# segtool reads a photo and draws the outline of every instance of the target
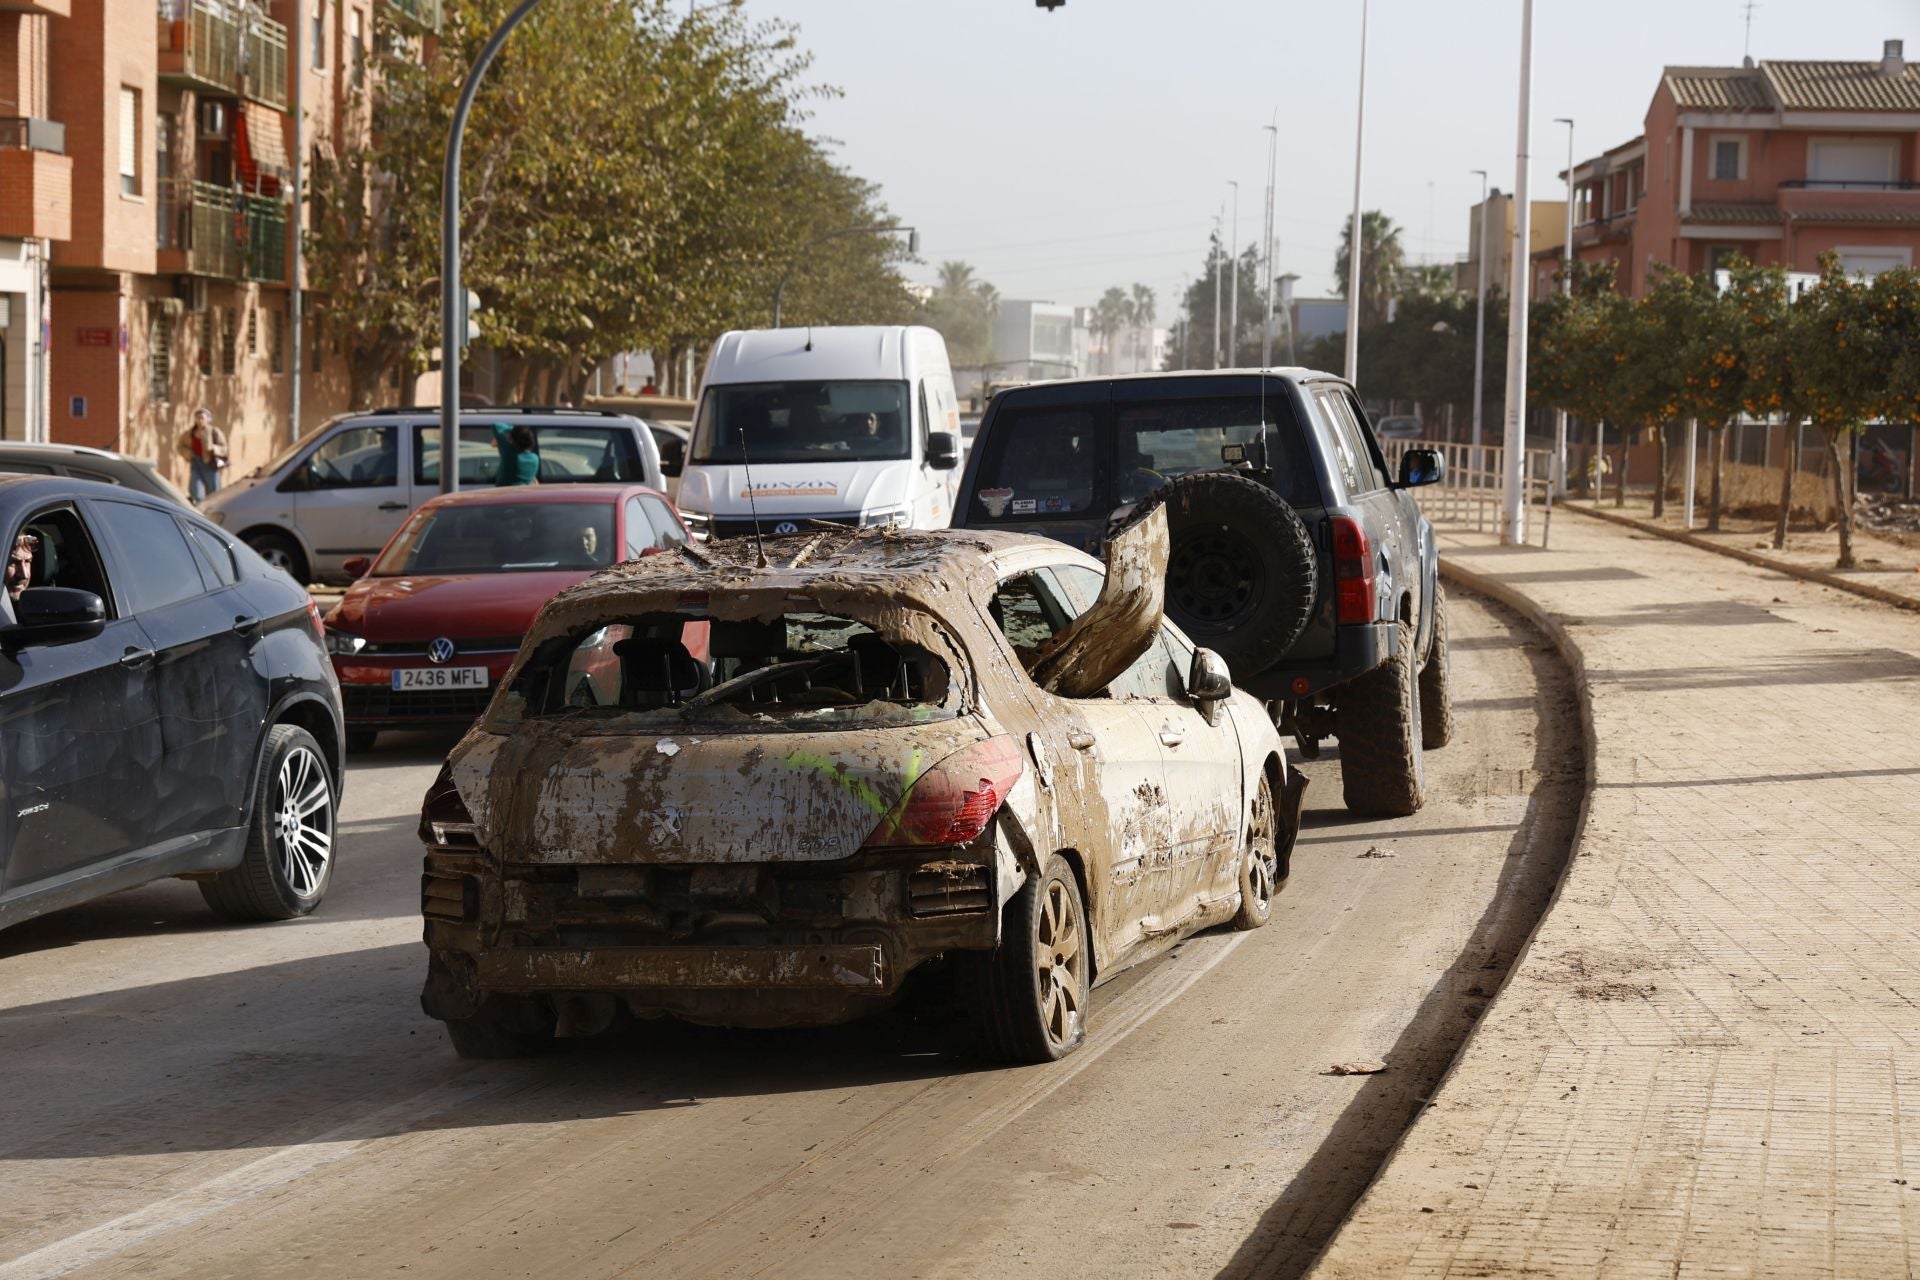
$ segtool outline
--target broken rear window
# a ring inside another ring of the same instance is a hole
[[[910,637],[853,618],[820,612],[794,611],[769,617],[689,623],[684,613],[650,613],[546,642],[526,665],[497,719],[566,718],[636,729],[693,723],[710,726],[818,728],[917,723],[958,713],[948,663]]]

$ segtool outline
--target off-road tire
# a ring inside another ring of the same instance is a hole
[[[461,1019],[449,1019],[444,1024],[450,1041],[459,1057],[467,1059],[501,1059],[531,1056],[551,1048],[554,1039],[551,1022],[541,1029],[528,1030],[521,1010],[491,999],[482,1003],[472,1017]]]
[[[1270,488],[1251,478],[1229,472],[1200,472],[1178,477],[1162,489],[1169,523],[1169,549],[1165,612],[1199,645],[1215,650],[1225,659],[1236,681],[1246,680],[1280,661],[1298,640],[1313,615],[1320,573],[1309,531],[1288,503]]]
[[[309,914],[320,904],[330,884],[337,838],[338,786],[320,745],[304,728],[280,723],[269,728],[255,767],[244,855],[239,865],[198,883],[205,902],[216,914],[234,921],[286,920]],[[288,835],[295,817],[300,829],[296,840]],[[313,842],[316,832],[324,842],[316,857]]]
[[[1270,919],[1273,901],[1286,882],[1279,878],[1276,813],[1270,779],[1262,770],[1250,815],[1247,845],[1242,854],[1240,872],[1240,905],[1230,924],[1234,930],[1244,931],[1262,927]]]
[[[345,733],[345,746],[348,753],[361,754],[371,751],[375,745],[380,731],[376,729],[362,728],[348,728]]]
[[[1454,735],[1456,722],[1451,702],[1450,681],[1450,660],[1447,605],[1444,587],[1437,583],[1432,605],[1432,631],[1427,658],[1419,676],[1419,691],[1423,749],[1434,749],[1446,746]]]
[[[1399,622],[1399,643],[1393,658],[1342,687],[1336,698],[1336,735],[1339,741],[1344,801],[1350,813],[1372,817],[1401,817],[1417,812],[1423,803],[1424,777],[1421,737],[1420,683],[1415,672],[1414,633],[1410,624]]]
[[[296,542],[285,534],[267,531],[246,534],[244,542],[271,565],[283,568],[298,585],[305,587],[311,583],[311,572],[305,556]]]
[[[1050,856],[1039,875],[1030,877],[1004,908],[1001,944],[992,952],[977,954],[974,975],[977,1029],[983,1052],[993,1059],[1014,1063],[1046,1063],[1065,1057],[1084,1042],[1093,953],[1085,905],[1073,868],[1058,854]],[[1054,943],[1054,956],[1070,937],[1076,944],[1066,963],[1038,964],[1038,954],[1043,944]],[[1072,929],[1062,930],[1063,917],[1071,912]]]

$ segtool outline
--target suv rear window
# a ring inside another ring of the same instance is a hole
[[[535,435],[540,457],[540,483],[645,482],[640,454],[629,427],[528,423]],[[460,481],[463,486],[485,487],[495,483],[500,458],[490,424],[463,423],[460,428]],[[440,426],[423,426],[416,427],[415,484],[438,484],[440,477]]]
[[[1121,403],[1115,405],[1116,470],[1118,503],[1135,502],[1175,477],[1195,471],[1218,470],[1223,466],[1222,449],[1227,445],[1251,446],[1259,436],[1264,416],[1267,452],[1275,490],[1293,506],[1311,506],[1318,502],[1318,490],[1310,460],[1286,404],[1274,397],[1236,396]]]
[[[1010,407],[996,416],[993,429],[985,440],[973,498],[974,510],[964,513],[967,519],[1029,521],[1038,518],[1086,515],[1101,500],[1107,453],[1101,443],[1095,406],[1036,406],[1028,408]]]

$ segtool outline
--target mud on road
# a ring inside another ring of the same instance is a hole
[[[1570,682],[1543,639],[1505,612],[1460,594],[1452,618],[1460,734],[1430,758],[1428,807],[1409,821],[1353,822],[1338,806],[1338,761],[1304,762],[1313,784],[1290,883],[1264,931],[1206,934],[1096,990],[1088,1046],[1054,1067],[988,1070],[965,1056],[933,990],[888,1020],[820,1032],[736,1033],[652,1024],[526,1062],[461,1063],[415,1002],[426,960],[420,939],[414,809],[446,744],[414,740],[357,760],[347,790],[337,891],[316,918],[260,930],[217,925],[186,884],[154,885],[0,933],[0,1054],[9,1078],[0,1142],[0,1280],[31,1276],[966,1276],[1020,1273],[1290,1277],[1304,1271],[1467,1035],[1553,890],[1576,819],[1582,766]],[[1384,1060],[1380,1074],[1331,1075],[1334,1062]]]

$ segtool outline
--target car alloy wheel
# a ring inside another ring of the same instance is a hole
[[[333,802],[323,763],[306,746],[297,746],[283,758],[273,789],[274,850],[287,884],[302,898],[313,894],[324,881],[333,841]]]
[[[1276,838],[1276,821],[1271,782],[1263,773],[1254,795],[1249,817],[1248,838],[1241,870],[1241,904],[1233,920],[1234,928],[1244,930],[1257,928],[1266,923],[1271,914],[1273,900],[1279,888],[1279,862]]]
[[[1037,923],[1035,958],[1043,1024],[1051,1046],[1059,1053],[1078,1042],[1083,1033],[1086,956],[1085,932],[1079,895],[1071,879],[1057,878],[1047,881]]]

